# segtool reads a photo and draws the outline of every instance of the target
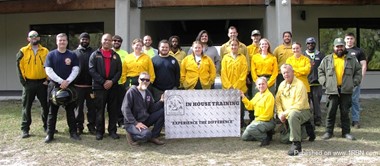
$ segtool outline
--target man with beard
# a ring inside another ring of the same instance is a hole
[[[179,87],[180,81],[180,68],[178,63],[176,59],[168,54],[169,52],[169,42],[166,40],[161,40],[159,43],[159,56],[156,56],[152,58],[152,62],[154,67],[156,78],[154,82],[151,87],[152,89],[153,96],[155,100],[155,101],[159,100],[161,96],[164,92],[166,90],[176,89]]]
[[[144,44],[143,48],[143,52],[148,55],[148,56],[152,58],[157,55],[158,55],[158,50],[154,48],[151,46],[152,42],[152,40],[151,36],[147,35],[145,35],[143,39],[143,44]]]
[[[356,58],[348,54],[347,53],[344,40],[341,38],[336,38],[334,41],[334,53],[326,56],[322,61],[318,69],[319,83],[326,88],[327,100],[327,108],[326,133],[321,137],[325,140],[329,139],[333,136],[336,114],[339,105],[342,133],[342,137],[351,140],[355,140],[354,136],[350,134],[350,125],[349,110],[351,105],[352,99],[352,95],[354,87],[360,85],[362,76],[361,70],[362,70],[360,65]]]
[[[363,50],[360,48],[355,46],[355,36],[353,33],[349,33],[345,35],[346,48],[348,53],[348,54],[352,56],[357,58],[362,67],[362,80],[363,82],[366,73],[367,67],[367,62],[366,57]],[[360,105],[359,101],[360,95],[360,84],[354,88],[352,96],[352,108],[351,106],[352,112],[351,111],[352,119],[352,126],[356,128],[360,128],[360,122],[359,124],[360,118]]]
[[[177,59],[178,63],[181,64],[182,60],[185,58],[186,54],[181,48],[180,43],[180,38],[177,36],[171,36],[169,39],[169,44],[170,48],[169,55],[170,55]]]
[[[282,64],[285,64],[287,59],[293,55],[292,46],[292,34],[290,31],[287,31],[283,32],[283,44],[282,44],[275,48],[273,55],[277,58],[278,66],[282,66]],[[279,73],[276,80],[276,92],[277,92],[279,85],[284,79],[281,73],[279,68]]]
[[[56,40],[57,48],[49,53],[46,58],[45,65],[45,71],[47,75],[51,80],[49,85],[55,88],[59,88],[64,90],[67,89],[72,92],[76,90],[72,85],[80,70],[79,65],[79,61],[76,55],[72,52],[67,49],[68,42],[66,33],[61,33],[56,36]],[[65,109],[68,126],[69,126],[70,138],[74,140],[82,140],[77,133],[77,128],[75,122],[75,115],[74,110],[76,106],[76,100],[72,95],[72,99],[63,105]],[[54,140],[55,127],[56,129],[57,114],[60,106],[59,103],[51,102],[47,122],[48,127],[47,132],[47,136],[45,139],[45,143],[49,143]],[[55,96],[52,93],[51,96]]]
[[[30,126],[32,121],[31,116],[31,108],[36,95],[42,107],[41,117],[43,124],[44,131],[48,130],[47,129],[48,103],[47,96],[47,76],[44,69],[44,65],[46,57],[49,51],[48,49],[39,44],[40,38],[37,32],[33,30],[28,33],[27,41],[30,43],[26,46],[21,48],[17,54],[17,66],[19,78],[21,83],[23,87],[22,104],[22,120],[21,127],[22,133],[21,137],[26,138],[30,136],[29,134]]]
[[[128,55],[128,52],[122,49],[121,48],[121,47],[123,40],[119,35],[114,35],[112,38],[112,49],[120,56],[121,62],[123,65],[126,56]],[[121,105],[126,91],[122,82],[122,81],[121,77],[118,82],[118,88],[119,88],[118,92],[117,101],[117,106],[119,111],[119,115],[117,123],[119,127],[122,127],[123,121],[123,116],[121,112]]]
[[[83,127],[84,121],[84,102],[86,102],[87,112],[87,119],[88,123],[87,125],[88,129],[91,134],[96,134],[95,125],[95,108],[93,100],[91,97],[92,95],[92,79],[89,73],[89,68],[88,66],[89,62],[89,58],[93,50],[89,45],[90,41],[90,36],[87,32],[83,32],[79,37],[80,43],[78,47],[74,52],[77,56],[79,60],[80,73],[78,75],[75,81],[74,80],[74,85],[76,89],[78,97],[77,103],[77,107],[76,112],[77,110],[76,124],[79,136],[83,133],[84,125]]]
[[[316,49],[316,41],[314,37],[310,37],[306,39],[306,46],[307,48],[304,55],[310,59],[311,67],[311,71],[309,75],[308,76],[308,80],[310,85],[309,102],[310,100],[313,107],[312,111],[313,109],[314,122],[315,126],[320,126],[321,124],[321,112],[320,103],[322,96],[322,87],[320,83],[318,81],[318,68],[322,60],[325,56],[325,55]]]
[[[150,77],[147,72],[143,72],[139,75],[138,82],[139,82],[138,86],[134,85],[131,86],[125,95],[122,107],[122,111],[124,116],[124,120],[127,138],[129,145],[135,146],[139,144],[138,142],[143,141],[141,142],[149,141],[155,144],[159,145],[163,145],[165,143],[158,139],[161,131],[164,124],[164,94],[159,101],[155,102],[151,93],[147,89],[150,83]],[[154,126],[151,132],[148,127],[152,126]]]
[[[117,85],[119,79],[121,75],[122,69],[121,61],[119,56],[116,52],[112,50],[112,36],[109,34],[103,34],[101,41],[102,46],[98,49],[92,53],[89,62],[89,71],[93,79],[92,84],[94,99],[96,110],[96,140],[102,140],[105,132],[105,106],[107,105],[108,116],[109,118],[108,131],[109,135],[114,139],[118,139],[120,138],[117,132],[117,128],[116,126],[119,115],[117,104],[117,95],[119,89]]]

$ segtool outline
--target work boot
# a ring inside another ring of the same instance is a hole
[[[76,133],[72,133],[71,135],[70,133],[70,138],[74,140],[81,140],[81,137]]]
[[[139,143],[134,141],[131,135],[127,132],[126,131],[126,136],[128,144],[132,146],[139,146]]]
[[[332,138],[333,134],[328,132],[326,132],[322,137],[322,139],[326,140]]]
[[[121,137],[115,132],[113,132],[108,135],[110,136],[114,139],[119,139]]]
[[[274,135],[274,130],[271,130],[267,132],[267,136],[269,141],[272,141],[273,133]]]
[[[162,140],[161,142],[158,138],[152,138],[148,141],[151,142],[157,145],[164,145],[165,144]]]
[[[51,143],[49,142],[53,141],[54,137],[52,134],[48,134],[46,137],[44,142],[47,143]]]
[[[302,152],[301,142],[299,141],[294,141],[291,146],[290,150],[288,151],[288,155],[291,156],[295,156]]]
[[[29,131],[23,131],[21,136],[22,138],[26,138],[30,137]]]
[[[343,133],[342,138],[345,138],[349,140],[356,140],[356,139],[353,135],[349,134],[344,134]]]
[[[307,134],[309,137],[309,141],[312,142],[315,140],[316,136],[314,131],[314,127],[312,125],[310,121],[308,121],[304,123],[306,130]]]
[[[262,140],[260,146],[260,147],[267,146],[270,144],[270,139],[268,135],[267,137]]]
[[[353,121],[352,124],[353,127],[357,129],[359,129],[361,127],[359,122],[357,121]]]

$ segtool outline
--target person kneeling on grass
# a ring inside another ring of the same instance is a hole
[[[270,91],[268,90],[268,86],[266,77],[259,77],[256,82],[256,86],[259,90],[252,99],[253,100],[249,101],[242,91],[241,93],[242,101],[245,106],[247,110],[255,110],[254,114],[255,118],[247,127],[242,136],[243,141],[252,141],[256,140],[261,142],[260,146],[268,146],[272,138],[272,131],[275,127],[275,123],[273,119],[274,115],[274,97]]]
[[[130,87],[125,96],[122,105],[122,111],[124,118],[124,123],[127,135],[128,143],[134,146],[138,145],[138,142],[142,142],[149,141],[155,144],[159,145],[163,145],[165,143],[158,139],[159,136],[164,124],[164,109],[163,94],[159,101],[155,103],[153,96],[149,90],[147,90],[150,83],[150,75],[146,72],[142,72],[139,76],[138,82],[138,86],[134,85]],[[152,131],[149,130],[148,127],[154,125]]]

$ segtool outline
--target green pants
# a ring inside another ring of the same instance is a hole
[[[274,120],[273,120],[266,122],[262,121],[258,121],[254,120],[256,121],[252,121],[247,127],[243,133],[242,138],[242,140],[247,141],[256,141],[254,140],[260,141],[266,138],[267,136],[267,132],[275,128],[275,125]]]
[[[288,120],[290,132],[290,138],[289,140],[293,142],[296,141],[301,141],[302,139],[301,125],[310,119],[311,115],[310,110],[302,110],[300,111],[291,111],[288,116]]]
[[[47,85],[42,84],[45,80],[43,79],[41,80],[27,80],[23,88],[22,97],[22,115],[21,130],[25,131],[29,131],[31,123],[32,123],[31,112],[32,105],[34,101],[36,96],[37,96],[42,108],[41,116],[44,130],[48,129],[47,128],[47,116],[49,111],[48,107],[47,90]]]

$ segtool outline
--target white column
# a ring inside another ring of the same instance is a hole
[[[129,24],[130,20],[130,0],[115,0],[115,35],[118,35],[122,37],[123,38],[123,42],[121,48],[125,50],[129,50],[130,46],[130,28]]]
[[[269,41],[270,40],[273,47],[274,48],[283,43],[282,34],[285,31],[292,31],[291,0],[275,0],[275,6],[271,5],[267,6],[266,11],[265,19],[266,25],[266,30]]]

